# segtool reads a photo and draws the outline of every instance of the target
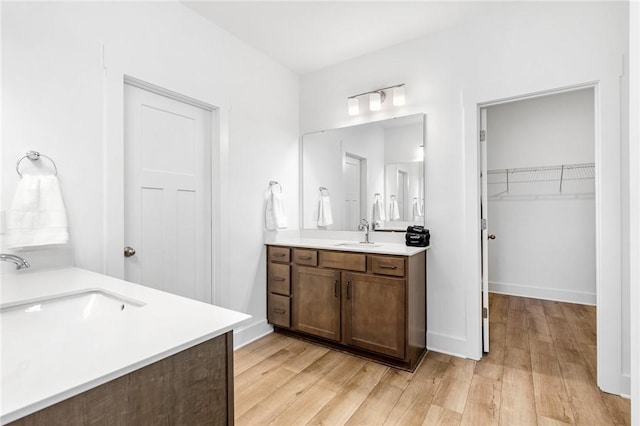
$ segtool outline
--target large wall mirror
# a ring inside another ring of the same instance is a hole
[[[356,230],[361,220],[376,221],[376,230],[405,230],[408,225],[424,225],[424,164],[425,114],[417,114],[408,116],[318,132],[303,135],[301,144],[302,158],[302,221],[304,229]]]

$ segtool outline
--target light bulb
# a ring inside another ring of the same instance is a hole
[[[370,94],[370,110],[373,111],[377,111],[381,109],[382,98],[380,92],[374,92]]]
[[[406,100],[405,97],[405,93],[404,86],[400,86],[393,88],[393,105],[396,106],[400,106],[404,105]]]
[[[359,102],[358,98],[354,97],[352,98],[348,98],[348,111],[349,115],[358,115],[359,113]]]

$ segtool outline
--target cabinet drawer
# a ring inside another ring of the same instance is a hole
[[[268,265],[268,288],[269,292],[277,293],[285,295],[290,295],[290,266],[287,264],[270,263]]]
[[[322,267],[364,272],[366,271],[366,255],[358,253],[335,252],[329,251],[320,251],[320,264]]]
[[[268,298],[268,322],[274,325],[290,328],[290,297],[269,293]]]
[[[370,256],[371,262],[372,271],[374,274],[378,274],[402,277],[405,275],[405,258],[401,257],[379,256]]]
[[[268,260],[273,262],[288,263],[290,262],[290,248],[285,247],[268,246]]]
[[[315,250],[311,250],[293,249],[293,260],[296,264],[303,265],[313,266],[317,266],[318,262],[318,252]]]

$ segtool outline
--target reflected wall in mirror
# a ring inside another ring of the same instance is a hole
[[[405,230],[408,225],[424,225],[424,158],[425,114],[417,114],[391,119],[313,133],[303,135],[301,143],[302,161],[302,223],[304,229],[356,230],[362,219],[378,222],[377,230]]]

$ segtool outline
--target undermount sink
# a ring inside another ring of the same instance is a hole
[[[36,322],[45,325],[57,324],[65,326],[84,321],[101,318],[108,318],[121,313],[126,310],[143,306],[143,303],[99,290],[89,290],[78,293],[62,295],[56,295],[42,299],[27,301],[9,306],[3,306],[0,310],[0,315],[4,325],[17,321],[23,323],[31,323]]]
[[[345,247],[349,247],[368,248],[380,247],[383,245],[381,244],[374,243],[358,242],[346,242],[342,243],[339,243],[334,246]]]

